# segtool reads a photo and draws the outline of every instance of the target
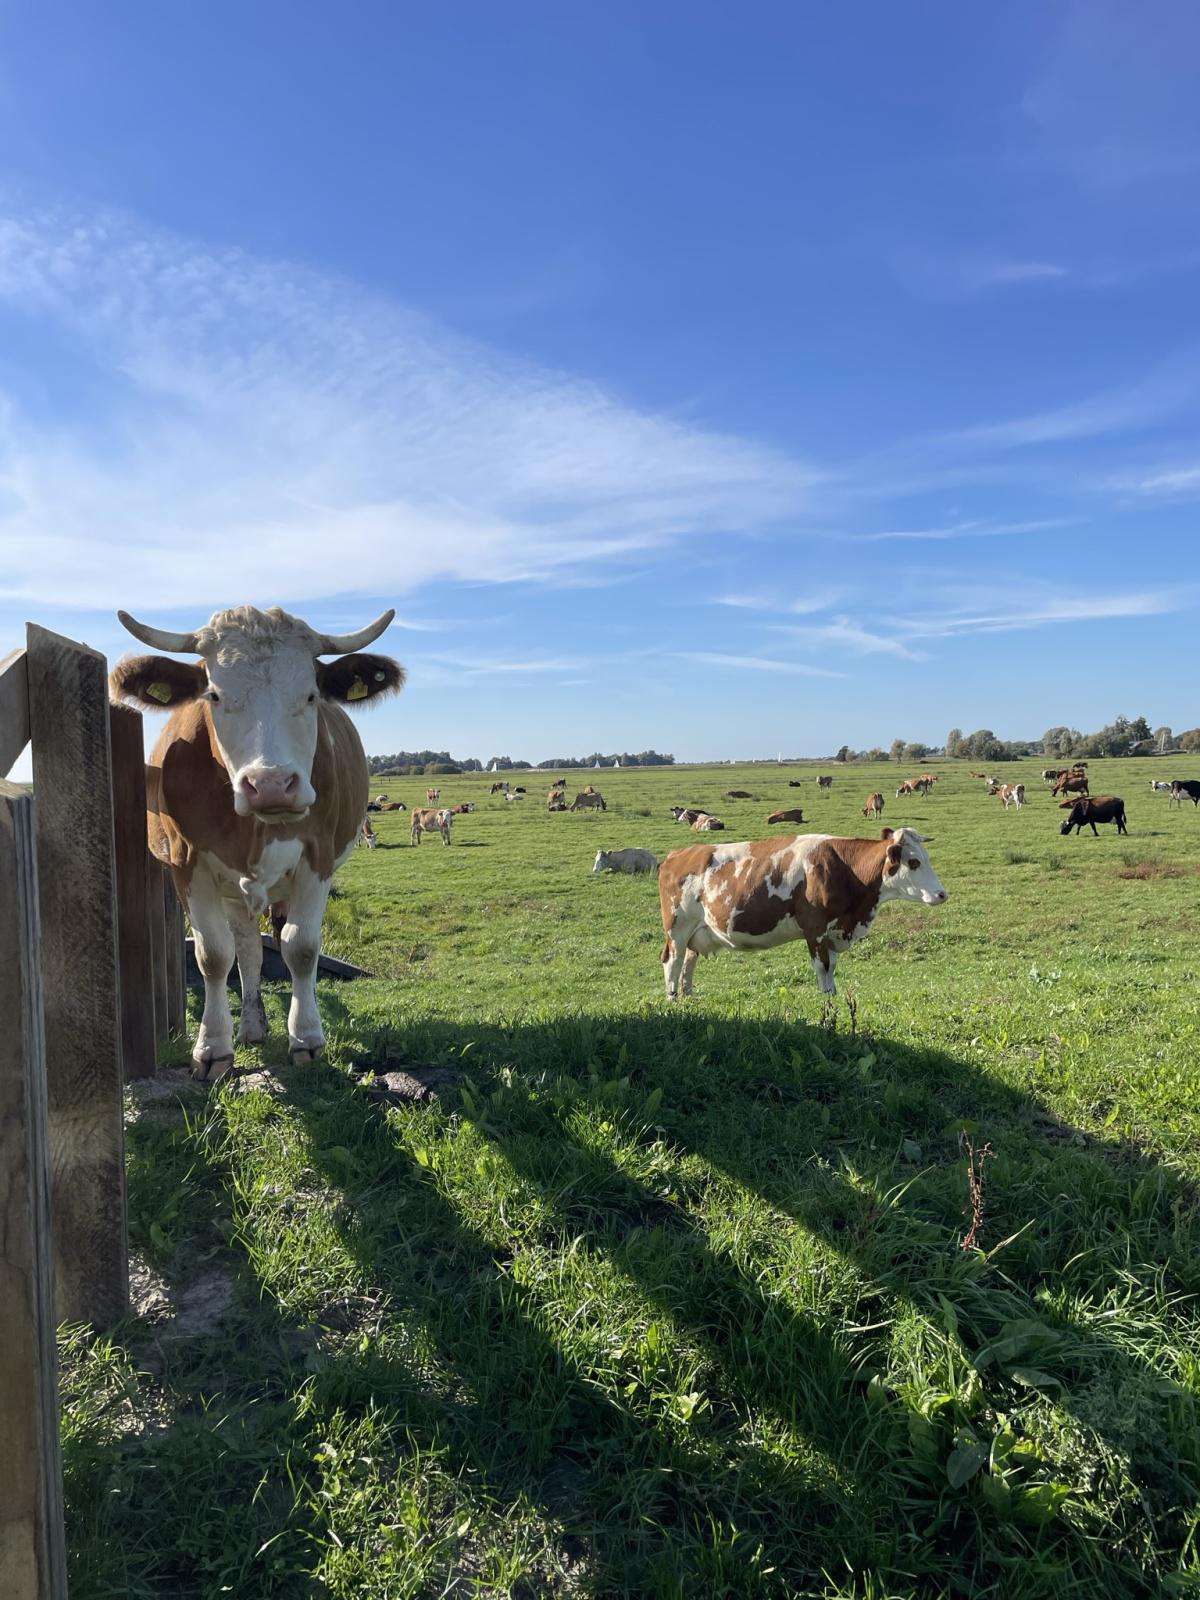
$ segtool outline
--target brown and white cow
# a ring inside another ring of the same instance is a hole
[[[410,844],[419,847],[422,832],[440,833],[444,845],[450,845],[453,813],[449,808],[428,808],[414,807],[410,815]]]
[[[819,789],[831,789],[833,781],[832,775],[818,775],[815,781]]]
[[[1010,784],[1004,783],[995,783],[990,785],[987,792],[989,796],[999,796],[1006,811],[1012,803],[1019,810],[1025,802],[1025,787],[1023,783]]]
[[[880,840],[811,835],[761,841],[692,846],[669,853],[660,868],[660,898],[665,941],[661,957],[668,1000],[690,993],[696,957],[728,949],[765,949],[803,937],[807,944],[820,990],[834,994],[837,955],[868,933],[879,907],[890,900],[907,899],[930,905],[945,903],[947,892],[931,866],[922,836],[912,830],[883,828]]]
[[[884,797],[881,792],[876,791],[868,796],[866,805],[863,810],[863,817],[877,819],[881,817],[884,807]]]
[[[492,783],[489,790],[489,795],[494,795],[498,792],[502,791],[507,792],[508,786],[507,781],[498,781]]]
[[[725,823],[713,814],[701,812],[691,824],[691,830],[696,831],[724,831]]]
[[[379,839],[370,822],[369,818],[364,817],[359,836],[357,842],[363,844],[369,849],[374,849],[378,847]]]
[[[310,1061],[325,1044],[314,992],[322,922],[333,871],[350,856],[366,811],[370,774],[360,738],[343,708],[401,689],[405,670],[390,658],[361,652],[391,624],[393,610],[353,635],[325,635],[276,607],[265,612],[246,606],[215,613],[205,627],[183,634],[148,626],[119,611],[127,631],[156,651],[200,656],[188,663],[160,654],[124,659],[110,674],[111,694],[150,709],[172,711],[147,766],[148,832],[150,852],[169,866],[195,935],[197,961],[205,982],[204,1012],[193,1051],[193,1071],[201,1079],[214,1080],[233,1067],[234,1042],[226,979],[236,956],[243,988],[239,1042],[259,1043],[268,1025],[260,994],[261,954],[258,919],[271,906],[293,989],[288,1018],[289,1056],[294,1061]]]
[[[786,823],[794,823],[803,824],[805,820],[803,816],[802,808],[793,808],[776,811],[770,814],[766,820],[768,826]]]
[[[440,788],[431,788],[427,789],[426,798],[427,802],[431,805],[436,805],[440,800]]]
[[[594,807],[606,812],[606,804],[601,794],[590,787],[578,794],[568,809],[573,812],[579,809]]]

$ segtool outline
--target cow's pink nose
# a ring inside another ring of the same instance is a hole
[[[297,809],[297,796],[300,782],[299,773],[294,770],[265,770],[244,774],[242,778],[242,788],[251,811],[267,811]]]

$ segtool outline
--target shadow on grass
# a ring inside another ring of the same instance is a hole
[[[1146,1152],[1085,1135],[978,1067],[940,1053],[793,1024],[714,1019],[693,1011],[454,1026],[430,1021],[368,1033],[328,991],[322,1004],[364,1069],[437,1062],[463,1075],[443,1102],[385,1112],[346,1074],[325,1066],[287,1070],[256,1118],[301,1152],[323,1195],[319,1223],[349,1267],[345,1298],[382,1307],[375,1324],[320,1331],[323,1293],[269,1258],[290,1228],[303,1256],[306,1226],[264,1188],[259,1149],[218,1095],[204,1114],[207,1130],[165,1148],[150,1118],[131,1130],[130,1208],[144,1231],[183,1172],[196,1189],[194,1224],[233,1272],[238,1313],[213,1340],[175,1359],[172,1429],[162,1439],[117,1437],[68,1458],[73,1505],[101,1506],[95,1533],[123,1555],[82,1593],[209,1595],[224,1582],[246,1597],[326,1593],[310,1576],[330,1540],[388,1593],[377,1532],[389,1501],[351,1528],[322,1456],[338,1431],[383,1416],[372,1450],[385,1477],[433,1460],[453,1528],[465,1503],[496,1518],[535,1506],[548,1546],[506,1593],[653,1596],[892,1593],[1149,1597],[1180,1567],[1200,1480],[1193,1398],[1165,1375],[1164,1314],[1193,1327],[1181,1300],[1197,1289],[1196,1195]],[[965,1121],[992,1147],[980,1255],[960,1250],[967,1181],[957,1133]],[[395,1593],[446,1592],[480,1572],[481,1551],[452,1530],[429,1542],[429,1589],[415,1579]]]
[[[1181,1557],[1200,1480],[1193,1396],[1166,1376],[1163,1325],[1197,1289],[1196,1196],[1175,1174],[1128,1145],[1093,1140],[966,1062],[880,1040],[846,1039],[804,1027],[730,1023],[682,1013],[461,1028],[424,1024],[358,1041],[361,1066],[455,1060],[470,1035],[470,1121],[537,1197],[535,1234],[494,1240],[497,1281],[485,1293],[484,1327],[528,1330],[546,1311],[536,1290],[506,1287],[531,1274],[539,1251],[569,1257],[580,1249],[626,1279],[710,1372],[702,1413],[685,1429],[596,1395],[596,1372],[573,1368],[560,1347],[533,1339],[532,1366],[511,1365],[507,1405],[529,1414],[516,1433],[543,1438],[536,1462],[562,1451],[586,1470],[572,1521],[611,1593],[701,1592],[705,1530],[739,1528],[749,1550],[787,1585],[813,1583],[836,1549],[852,1569],[977,1593],[1150,1594]],[[995,1257],[961,1251],[966,1177],[956,1135],[965,1121],[995,1148],[982,1243]],[[774,1207],[773,1234],[742,1247],[701,1215],[715,1183],[720,1208],[748,1188]],[[810,1252],[815,1239],[853,1268],[851,1316],[798,1289],[793,1274],[824,1270]],[[488,1248],[433,1170],[418,1173],[425,1205],[444,1208],[435,1229],[467,1252]],[[474,1388],[481,1380],[479,1321],[465,1322],[447,1355]],[[566,1391],[548,1407],[568,1425],[539,1435],[536,1373],[547,1361]],[[808,1453],[746,1445],[763,1425],[807,1441]],[[730,1548],[721,1581],[749,1583],[752,1568]],[[360,1245],[360,1264],[394,1294],[400,1284]],[[593,1112],[619,1131],[612,1149],[586,1132]],[[395,1181],[411,1181],[412,1155],[398,1148],[388,1164]],[[634,1521],[613,1525],[611,1490],[620,1483],[617,1505],[638,1508]],[[632,1359],[631,1397],[654,1389]],[[651,1127],[638,1110],[660,1089]],[[922,1319],[898,1334],[904,1304]]]

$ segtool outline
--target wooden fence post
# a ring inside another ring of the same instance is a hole
[[[0,1499],[0,1594],[8,1600],[67,1600],[58,1412],[52,1241],[47,1144],[46,1091],[34,799],[15,786],[0,780],[0,1047],[0,1438],[3,1442],[4,1489]]]
[[[117,917],[121,998],[123,1079],[154,1075],[156,1068],[154,993],[147,907],[147,839],[145,762],[141,714],[135,710],[109,705],[112,764],[112,784],[116,862]]]
[[[120,988],[118,975],[113,812],[106,662],[100,653],[31,624],[27,628],[28,689],[36,810],[56,1288],[59,1317],[105,1326],[122,1317],[128,1305]]]

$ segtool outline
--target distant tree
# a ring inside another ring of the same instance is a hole
[[[1163,725],[1156,729],[1152,736],[1155,749],[1160,754],[1166,753],[1173,745],[1172,731],[1169,726]]]
[[[1047,729],[1042,738],[1042,753],[1047,756],[1065,756],[1070,754],[1079,734],[1065,726],[1060,725]]]
[[[995,761],[1003,758],[1003,748],[992,730],[980,729],[968,736],[965,741],[966,754],[972,759],[980,761]]]
[[[435,761],[424,764],[423,775],[442,776],[455,775],[462,772],[462,767],[456,763]]]
[[[888,759],[887,754],[879,747],[873,747],[863,755],[862,759],[870,763],[878,763]]]
[[[948,758],[956,759],[962,756],[964,743],[962,732],[959,728],[952,728],[946,739],[946,754]]]
[[[844,743],[839,749],[835,759],[840,763],[844,764],[853,760],[854,755],[849,746]]]
[[[892,741],[889,752],[889,756],[892,761],[898,763],[904,759],[905,741],[899,738]]]
[[[905,744],[903,748],[903,756],[905,761],[917,763],[924,761],[929,752],[929,747],[918,741]]]
[[[1190,753],[1200,749],[1200,727],[1182,732],[1178,737],[1178,744],[1181,751]]]

